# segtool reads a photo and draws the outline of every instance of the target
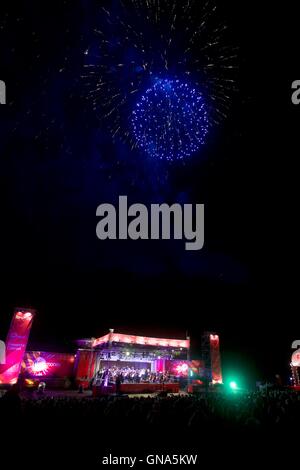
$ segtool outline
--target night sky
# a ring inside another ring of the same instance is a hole
[[[87,100],[82,74],[86,50],[92,39],[96,12],[101,3],[93,0],[26,1],[0,3],[0,78],[7,84],[7,106],[0,106],[1,278],[0,313],[0,335],[4,340],[14,306],[29,306],[38,310],[31,336],[31,347],[64,350],[72,349],[74,339],[89,336],[101,336],[110,327],[122,332],[184,337],[187,329],[191,335],[194,354],[198,355],[201,331],[208,329],[220,333],[225,372],[241,372],[246,381],[287,373],[291,342],[299,337],[298,295],[296,254],[298,246],[296,227],[298,222],[297,193],[297,138],[300,110],[291,104],[291,82],[300,78],[296,37],[297,15],[294,9],[283,11],[272,3],[227,1],[219,7],[230,25],[233,41],[239,45],[239,92],[234,96],[229,117],[211,131],[205,149],[185,163],[157,163],[120,142],[114,142]],[[128,194],[130,203],[189,202],[205,204],[205,248],[198,252],[186,252],[182,241],[99,241],[96,237],[96,207],[103,202],[116,203],[118,195]]]

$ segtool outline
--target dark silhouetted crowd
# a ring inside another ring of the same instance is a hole
[[[52,397],[20,398],[17,392],[12,390],[0,399],[0,410],[2,415],[18,417],[20,421],[35,423],[57,420],[64,423],[73,423],[77,425],[83,422],[87,424],[96,420],[103,426],[107,427],[118,428],[122,422],[123,426],[129,425],[136,429],[142,427],[149,426],[167,429],[185,428],[196,429],[203,426],[209,426],[227,428],[259,428],[278,427],[295,428],[300,421],[300,394],[296,392],[273,390],[239,394],[225,393],[212,393],[195,396],[184,395],[164,397],[104,397],[100,398],[76,397]]]

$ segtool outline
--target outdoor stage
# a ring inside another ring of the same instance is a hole
[[[219,347],[219,335],[209,333],[205,335],[207,339],[206,352],[207,365],[204,360],[190,360],[190,338],[181,339],[159,338],[121,334],[111,330],[108,334],[96,339],[94,338],[79,340],[75,363],[75,379],[78,386],[84,390],[92,387],[94,396],[100,396],[118,393],[129,394],[157,393],[163,391],[167,393],[177,393],[181,390],[185,390],[187,386],[197,379],[197,383],[203,383],[198,379],[209,373],[211,382],[215,384],[222,382]]]
[[[96,338],[89,338],[77,340],[77,349],[76,354],[44,351],[27,351],[27,344],[30,331],[35,314],[34,310],[19,308],[15,310],[7,338],[6,343],[0,341],[0,387],[13,385],[18,383],[27,390],[35,390],[40,386],[51,390],[76,388],[81,393],[88,390],[93,391],[95,396],[122,393],[127,395],[156,393],[160,392],[175,393],[185,390],[194,383],[203,384],[200,379],[204,378],[213,384],[222,383],[222,377],[220,361],[219,336],[214,333],[203,333],[202,340],[204,337],[201,359],[191,360],[189,337],[178,339],[150,337],[119,333],[111,329],[106,335]]]

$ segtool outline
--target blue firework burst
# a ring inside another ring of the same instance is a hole
[[[232,95],[236,88],[237,50],[232,44],[226,25],[220,16],[214,0],[103,0],[103,7],[99,9],[99,17],[95,18],[95,38],[85,52],[86,58],[84,78],[87,88],[87,96],[92,102],[94,110],[110,129],[113,139],[118,137],[130,143],[131,147],[144,149],[146,153],[156,158],[172,160],[184,159],[198,150],[205,140],[208,128],[226,117],[231,103]]]
[[[208,129],[208,117],[204,101],[202,96],[197,90],[186,83],[179,80],[161,79],[157,79],[152,87],[147,90],[136,104],[132,113],[131,120],[132,130],[136,145],[152,157],[169,160],[181,160],[197,151],[204,142]]]

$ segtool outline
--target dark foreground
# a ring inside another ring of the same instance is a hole
[[[58,469],[64,463],[69,463],[71,468],[93,465],[98,466],[102,456],[111,453],[115,455],[143,455],[150,452],[197,452],[201,457],[201,461],[209,458],[213,466],[224,464],[231,454],[233,460],[239,459],[237,453],[242,452],[248,463],[252,461],[270,463],[286,457],[288,462],[293,444],[300,421],[300,393],[285,391],[270,391],[247,394],[213,394],[200,396],[150,397],[136,398],[117,397],[93,399],[89,397],[42,397],[37,399],[23,398],[13,394],[0,399],[1,422],[5,428],[7,441],[21,451],[13,454],[13,459],[32,460],[37,464],[52,460]],[[289,440],[289,447],[285,448],[285,439]]]

